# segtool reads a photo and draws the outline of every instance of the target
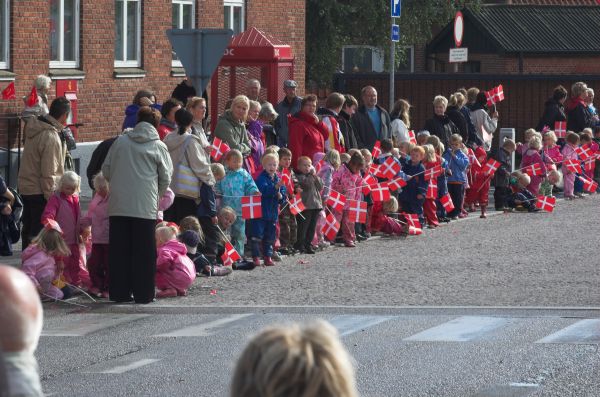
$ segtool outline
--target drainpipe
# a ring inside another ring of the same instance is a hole
[[[523,74],[523,53],[521,52],[519,52],[518,59],[519,74]]]

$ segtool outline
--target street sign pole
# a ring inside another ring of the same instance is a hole
[[[391,40],[390,55],[390,75],[389,82],[390,80],[389,93],[389,106],[388,111],[391,112],[395,101],[395,40]],[[392,18],[392,26],[395,25],[395,18]]]

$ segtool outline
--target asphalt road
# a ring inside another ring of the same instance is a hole
[[[600,396],[600,326],[598,238],[600,230],[600,195],[584,199],[558,204],[554,213],[494,215],[484,221],[476,217],[424,232],[424,236],[404,239],[376,238],[360,244],[356,249],[331,248],[319,254],[291,257],[271,268],[260,268],[250,272],[235,272],[230,277],[198,279],[188,297],[162,300],[145,306],[93,303],[83,297],[68,303],[46,304],[44,333],[37,352],[45,392],[58,396],[226,396],[233,366],[248,338],[266,325],[321,317],[332,322],[342,334],[343,341],[356,361],[358,383],[362,396]]]

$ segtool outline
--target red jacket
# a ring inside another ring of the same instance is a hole
[[[328,133],[326,128],[323,122],[319,122],[313,115],[303,112],[299,112],[294,115],[288,115],[288,125],[289,139],[288,148],[292,153],[292,161],[291,165],[293,169],[296,169],[298,157],[306,156],[312,159],[314,154],[318,152],[324,152],[325,147],[324,140]]]

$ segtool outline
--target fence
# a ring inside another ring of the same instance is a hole
[[[505,100],[496,105],[500,115],[498,128],[509,127],[515,128],[517,132],[517,139],[520,139],[524,130],[536,126],[544,110],[544,104],[552,94],[554,88],[558,85],[562,85],[569,91],[572,84],[578,81],[584,81],[592,88],[600,84],[600,75],[582,75],[578,76],[570,75],[559,76],[549,75],[488,75],[466,74],[395,74],[395,98],[406,98],[413,107],[410,112],[411,118],[411,127],[416,130],[422,129],[426,121],[433,113],[432,104],[433,98],[437,95],[443,95],[447,97],[461,87],[478,87],[483,90],[488,90],[502,83],[504,90]],[[386,107],[389,102],[389,75],[381,73],[344,74],[340,73],[334,75],[334,91],[351,94],[360,99],[360,91],[363,86],[372,85],[378,92],[378,103]]]

